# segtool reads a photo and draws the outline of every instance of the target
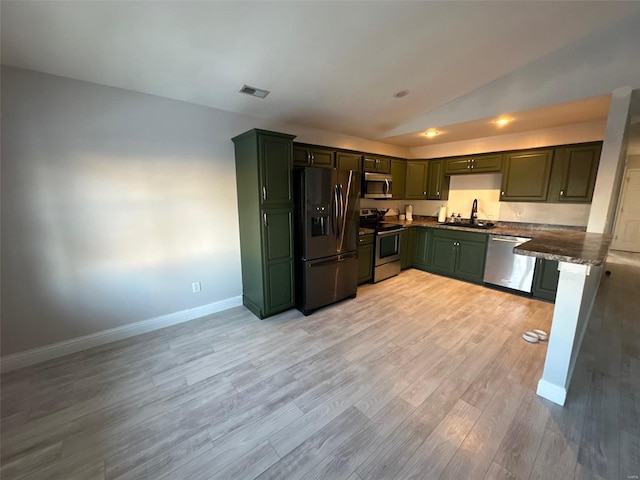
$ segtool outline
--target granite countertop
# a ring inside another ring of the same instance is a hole
[[[425,217],[415,216],[413,221],[400,220],[396,217],[385,217],[385,221],[397,223],[405,227],[416,226],[467,231],[481,233],[525,237],[532,240],[514,248],[514,252],[521,255],[529,256],[572,263],[597,266],[605,262],[611,240],[611,235],[591,233],[585,232],[583,227],[564,226],[505,222],[497,222],[496,226],[489,229],[468,228],[463,225],[438,223],[436,217]]]
[[[523,255],[572,263],[595,266],[600,265],[605,261],[611,241],[611,235],[592,233],[561,230],[552,230],[548,231],[540,231],[528,242],[514,248],[514,252]]]
[[[375,230],[370,228],[360,227],[359,228],[359,235],[371,234],[375,233]]]

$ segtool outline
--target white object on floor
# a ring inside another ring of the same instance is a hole
[[[540,340],[539,339],[538,335],[532,331],[527,331],[522,336],[525,341],[532,343],[536,343]]]
[[[531,331],[536,334],[541,342],[547,340],[548,336],[548,334],[544,331],[539,329],[535,329]]]

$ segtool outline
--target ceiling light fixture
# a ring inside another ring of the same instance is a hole
[[[512,121],[512,119],[504,117],[503,117],[493,121],[493,123],[501,127],[506,125]]]
[[[253,96],[264,99],[270,92],[266,90],[260,89],[253,87],[249,86],[245,84],[239,91],[241,93],[247,94]]]
[[[438,135],[440,132],[435,131],[437,130],[430,129],[424,133],[425,136],[429,138],[432,138]]]
[[[409,90],[402,90],[393,94],[393,97],[397,98],[401,98],[406,96],[409,94]]]

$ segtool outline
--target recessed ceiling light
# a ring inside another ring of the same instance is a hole
[[[240,93],[244,93],[253,96],[264,99],[270,92],[266,90],[260,89],[253,87],[249,86],[245,84],[239,91]]]
[[[429,138],[432,138],[438,135],[441,132],[435,131],[437,130],[430,129],[424,133],[425,136]]]
[[[493,121],[493,123],[501,127],[506,125],[512,121],[512,119],[504,117],[502,117]]]
[[[402,90],[393,94],[393,97],[397,98],[401,98],[406,96],[409,94],[409,90]]]

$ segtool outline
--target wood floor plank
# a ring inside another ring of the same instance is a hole
[[[418,480],[426,478],[438,478],[458,449],[482,412],[478,409],[459,399],[440,423],[408,460],[395,478]]]
[[[539,450],[550,414],[551,403],[537,396],[526,396],[519,407],[494,457],[495,461],[520,478],[528,478]]]
[[[620,440],[620,430],[621,420],[619,416],[619,404],[620,387],[619,377],[614,377],[594,369],[592,383],[578,455],[578,463],[586,467],[593,472],[606,478],[619,478]]]
[[[484,411],[460,447],[443,472],[440,478],[455,480],[483,478],[486,474],[492,462],[496,452],[506,433],[526,393],[526,389],[519,385],[505,380],[495,394],[490,404]]]
[[[369,420],[353,406],[344,412],[320,430],[282,458],[256,478],[262,480],[284,478],[300,478],[312,469],[346,439],[364,427]]]
[[[548,429],[544,433],[539,450],[529,477],[530,480],[547,480],[550,478],[573,478],[576,468],[578,446],[565,440],[565,438]]]
[[[521,480],[513,474],[500,465],[493,461],[483,480]]]
[[[203,430],[183,440],[170,444],[166,442],[159,448],[153,448],[123,453],[107,459],[105,463],[106,468],[105,473],[106,480],[125,480],[151,478],[159,478],[166,472],[172,472],[189,461],[189,459],[202,455],[213,448],[207,430]]]
[[[415,410],[412,416],[396,428],[383,444],[378,446],[370,456],[356,469],[356,473],[360,476],[362,480],[386,478],[394,478],[404,465],[417,449],[432,432],[456,403],[462,394],[468,387],[468,383],[448,378]]]
[[[205,478],[212,480],[240,479],[244,478],[248,479],[255,478],[281,459],[267,440],[265,442],[250,452],[244,457],[234,462],[222,470],[214,472],[209,472]]]
[[[368,422],[364,428],[344,441],[341,445],[337,447],[335,455],[328,456],[305,476],[304,480],[346,479],[355,477],[355,468],[361,464],[378,446],[382,444],[395,428],[408,418],[413,411],[412,407],[401,399],[396,399],[390,403]]]

